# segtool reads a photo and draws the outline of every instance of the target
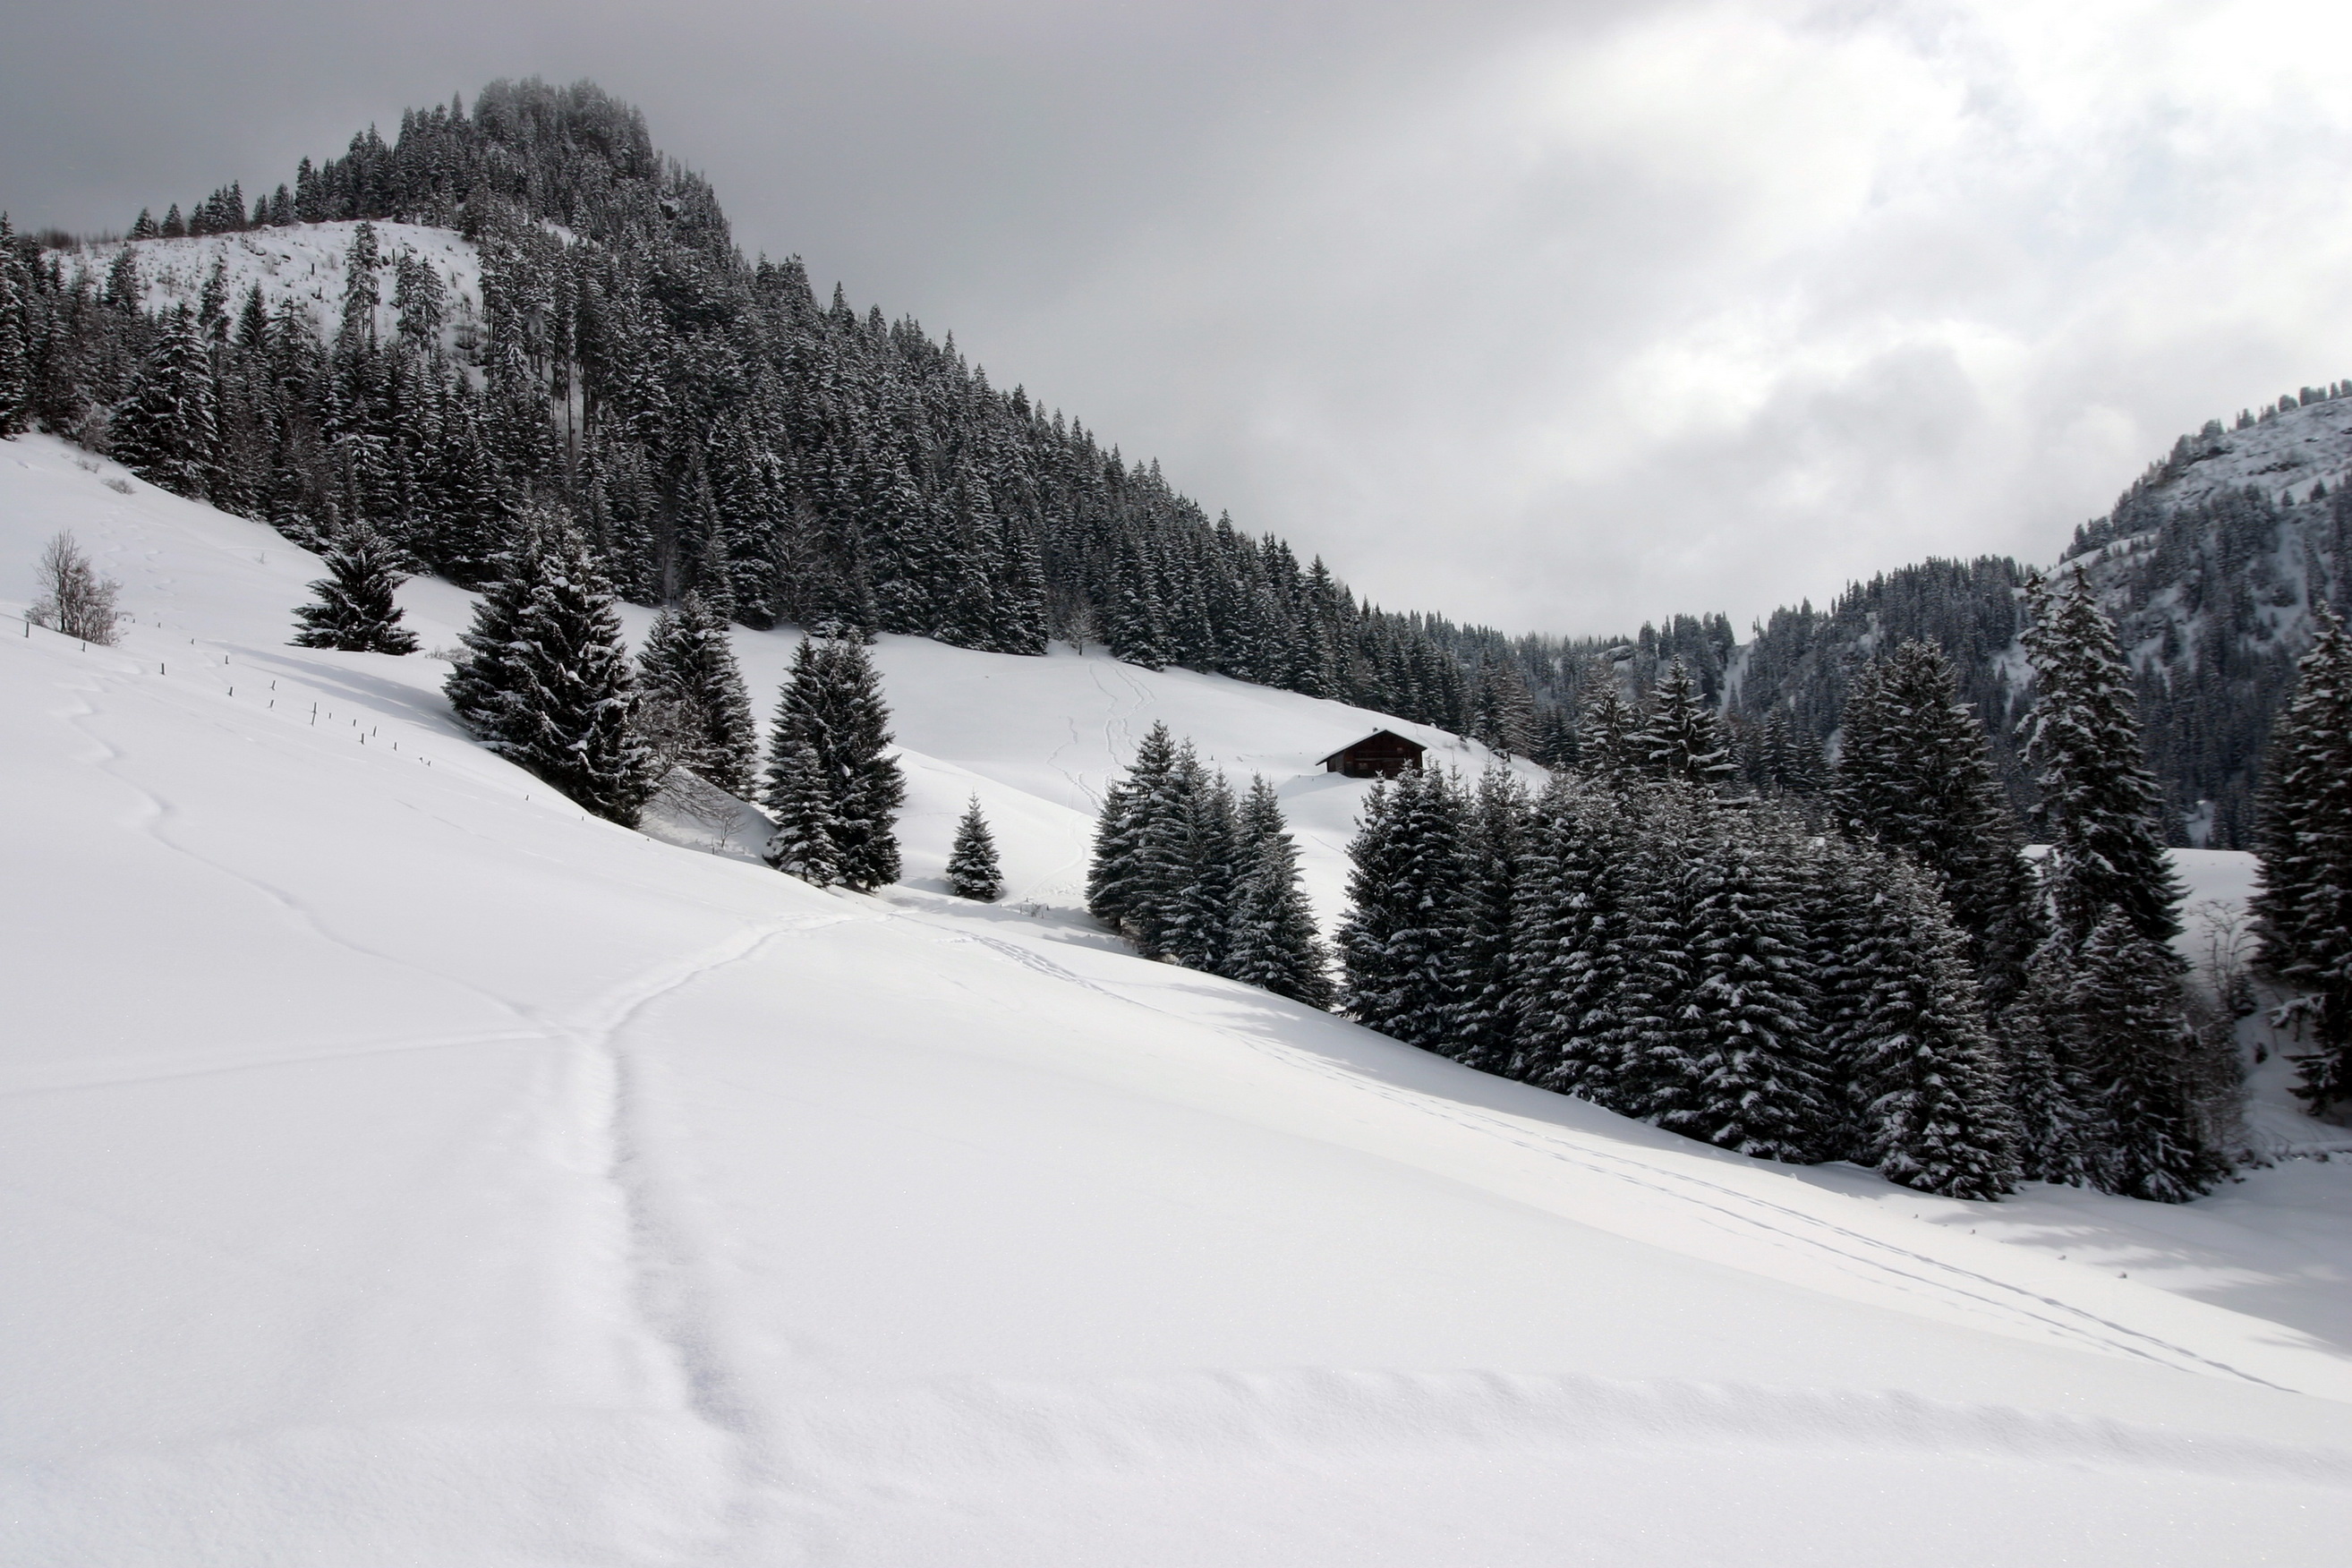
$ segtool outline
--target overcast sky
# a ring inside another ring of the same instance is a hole
[[[287,1],[0,0],[0,203],[21,226],[109,229],[237,177],[251,194],[375,122],[499,76],[591,77],[646,109],[659,145],[711,175],[746,251],[803,255],[818,282],[955,336],[1003,386],[1022,382],[1247,529],[1277,531],[1381,601],[1522,629],[1604,633],[1676,611],[1726,610],[1738,623],[1923,555],[2006,552],[2045,562],[2182,429],[2352,372],[2352,9],[2338,3],[1591,4],[1013,0],[856,5],[422,0],[359,8]]]

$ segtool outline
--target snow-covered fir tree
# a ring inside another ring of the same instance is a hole
[[[2097,1092],[2083,1108],[2090,1167],[2096,1185],[2105,1191],[2158,1202],[2181,1202],[2206,1193],[2229,1172],[2198,1115],[2189,1086],[2197,1075],[2191,1059],[2201,1045],[2188,1024],[2170,956],[2137,929],[2127,910],[2113,906],[2105,910],[2079,954],[2073,1013],[2087,1074]]]
[[[1484,772],[1467,805],[1461,882],[1461,941],[1454,956],[1457,972],[1454,984],[1461,1002],[1451,1049],[1464,1063],[1497,1071],[1514,1055],[1517,994],[1512,971],[1517,892],[1525,853],[1529,804],[1525,785],[1507,768],[1496,765]]]
[[[1717,717],[1683,658],[1671,660],[1652,694],[1640,732],[1639,745],[1644,769],[1660,776],[1709,784],[1726,780],[1736,771]]]
[[[1904,858],[1865,847],[1831,844],[1822,851],[1822,871],[1838,891],[1837,945],[1816,968],[1831,1074],[1844,1089],[1852,1136],[1849,1157],[1875,1167],[1896,1184],[1955,1197],[1991,1199],[2014,1189],[2020,1172],[2016,1129],[2000,1052],[1988,1026],[1965,942],[1931,879]]]
[[[1152,879],[1162,891],[1159,920],[1147,952],[1190,968],[1218,973],[1224,969],[1240,871],[1234,803],[1223,774],[1202,766],[1189,742],[1181,748],[1168,784],[1174,799],[1148,824],[1144,837],[1144,855]]]
[[[560,513],[539,510],[521,519],[514,545],[500,561],[500,577],[481,595],[471,627],[461,636],[465,649],[444,687],[459,719],[483,744],[550,784],[589,811],[631,826],[654,789],[651,756],[635,731],[635,695],[612,593],[582,534]]]
[[[1576,732],[1580,767],[1597,778],[1627,779],[1640,773],[1646,764],[1648,749],[1643,734],[1641,715],[1626,700],[1614,671],[1603,671],[1585,687]]]
[[[31,346],[28,338],[30,313],[27,308],[28,282],[19,282],[21,262],[5,214],[0,214],[0,439],[19,434],[29,426],[34,410]]]
[[[945,868],[946,883],[958,897],[991,903],[1003,895],[1004,884],[995,842],[982,813],[978,796],[973,795],[958,824]]]
[[[1664,829],[1653,848],[1666,864],[1637,911],[1632,937],[1644,958],[1636,984],[1639,1000],[1628,1030],[1627,1071],[1644,1112],[1663,1127],[1755,1157],[1802,1163],[1829,1157],[1837,1120],[1822,1077],[1811,977],[1805,963],[1790,845],[1752,830],[1710,798],[1685,788],[1661,813]]]
[[[2324,605],[2317,608],[2315,642],[2299,662],[2293,700],[2273,732],[2261,810],[2260,885],[2252,903],[2261,935],[2260,963],[2292,995],[2279,1021],[2293,1023],[2300,1037],[2298,1092],[2320,1112],[2352,1100],[2352,637],[2340,616]]]
[[[658,612],[638,659],[637,675],[644,721],[648,731],[662,738],[670,761],[740,798],[750,795],[758,742],[749,698],[724,621],[696,592],[690,591],[677,604]]]
[[[2022,984],[2024,966],[2040,937],[2031,868],[2022,855],[2022,837],[1996,773],[1985,727],[1958,699],[1955,673],[1940,648],[1914,638],[1857,673],[1847,690],[1838,761],[1829,796],[1832,820],[1848,834],[1903,851],[1929,873],[1971,943],[1971,960],[1994,1007],[2004,1006]]]
[[[317,602],[296,609],[299,629],[291,640],[294,646],[404,655],[418,651],[418,638],[404,626],[394,591],[404,578],[392,546],[363,522],[349,528],[327,549],[324,558],[329,575],[310,584]]]
[[[1350,843],[1349,909],[1340,923],[1338,943],[1344,969],[1343,1005],[1349,1015],[1369,1026],[1425,1049],[1450,1055],[1458,1037],[1463,999],[1455,955],[1465,931],[1461,879],[1467,810],[1462,791],[1448,773],[1408,766],[1394,780],[1377,783],[1367,795],[1357,834]]]
[[[1232,978],[1317,1007],[1328,1007],[1333,998],[1328,956],[1302,884],[1297,854],[1273,784],[1258,774],[1238,807],[1236,827],[1240,848],[1240,876],[1233,903],[1233,918],[1223,973]]]
[[[128,395],[113,417],[110,429],[111,448],[123,463],[154,484],[184,495],[204,498],[213,467],[217,437],[209,363],[192,313],[181,308],[163,318],[160,342],[133,377]]]
[[[799,739],[772,745],[761,796],[776,826],[762,854],[772,867],[818,887],[832,887],[843,879],[840,824],[834,782],[814,741]]]
[[[2132,679],[2109,623],[2079,571],[2058,591],[2037,580],[2028,587],[2034,619],[2025,637],[2040,690],[2026,744],[2053,842],[2042,873],[2057,931],[2069,949],[2073,990],[2067,1005],[2044,997],[2032,1004],[2041,1017],[2063,1021],[2061,1066],[2072,1072],[2076,1159],[2090,1181],[2106,1190],[2171,1202],[2207,1189],[2225,1164],[2197,1103],[2198,1085],[2231,1076],[2205,1058],[2224,1048],[2188,1029],[2181,962],[2168,944],[2178,930],[2180,889],[2154,827],[2159,797],[2142,754]]]
[[[1534,805],[1524,838],[1518,887],[1514,896],[1513,1008],[1517,1028],[1508,1075],[1618,1110],[1628,1109],[1623,1090],[1626,1009],[1634,952],[1630,938],[1633,872],[1632,832],[1616,792],[1563,776],[1555,779]]]
[[[2093,1183],[2088,1110],[2096,1097],[2083,1058],[2083,1043],[2074,1018],[2076,972],[2073,950],[2063,931],[2051,931],[2029,958],[2021,990],[1996,1019],[2011,1091],[2011,1116],[2017,1130],[2021,1173],[2027,1178],[2074,1186]]]
[[[776,713],[761,799],[781,824],[768,853],[771,863],[814,881],[836,881],[866,891],[897,881],[901,863],[894,821],[906,795],[903,773],[887,749],[892,739],[878,679],[863,645],[852,640],[817,642],[804,637],[796,649]]]
[[[2023,639],[2034,667],[2037,694],[2024,752],[2041,795],[2039,816],[2048,829],[2051,847],[2044,871],[2055,916],[2078,948],[2109,909],[2122,909],[2141,934],[2160,942],[2178,933],[2181,888],[2165,856],[2158,821],[2162,799],[2145,761],[2132,673],[2084,576],[2077,570],[2057,589],[2037,577],[2028,587],[2032,617]]]
[[[1094,918],[1136,941],[1143,931],[1158,929],[1160,890],[1144,857],[1145,835],[1154,814],[1166,805],[1168,780],[1176,763],[1177,744],[1164,723],[1156,721],[1144,737],[1127,773],[1108,785],[1097,817],[1087,888],[1087,907]]]

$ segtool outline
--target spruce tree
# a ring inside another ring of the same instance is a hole
[[[1557,779],[1534,808],[1522,858],[1512,963],[1517,1038],[1508,1074],[1615,1110],[1629,1110],[1623,1062],[1633,963],[1632,915],[1636,898],[1630,832],[1622,798],[1615,792]]]
[[[834,789],[816,744],[808,739],[779,740],[772,750],[761,798],[777,825],[763,853],[769,865],[818,887],[831,887],[842,880],[842,858],[838,847],[840,824]]]
[[[1841,752],[1830,796],[1831,818],[1847,834],[1906,852],[1930,875],[1970,942],[1970,955],[1994,1007],[2003,1006],[2021,984],[2025,964],[2038,939],[2033,906],[2035,896],[2018,827],[1994,769],[1986,731],[1969,708],[1959,702],[1952,667],[1937,647],[1914,639],[1858,672],[1848,690],[1843,714]]]
[[[26,301],[27,287],[18,279],[18,259],[5,215],[0,213],[0,438],[15,436],[28,427],[32,415],[33,387],[30,334],[31,319]]]
[[[2319,1113],[2352,1099],[2352,637],[2338,616],[2323,605],[2315,606],[2315,643],[2299,661],[2293,701],[2273,730],[2262,805],[2259,888],[2252,903],[2261,936],[2260,963],[2294,994],[2280,1016],[2297,1025],[2305,1048],[2298,1055],[2298,1093]]]
[[[655,787],[651,757],[635,732],[635,693],[613,595],[583,536],[562,514],[540,510],[522,519],[514,545],[499,563],[500,577],[483,593],[446,690],[460,721],[484,745],[553,785],[584,809],[631,826]]]
[[[975,794],[959,822],[945,868],[947,884],[958,897],[991,903],[1003,895],[1003,882],[996,847]]]
[[[1668,906],[1683,920],[1648,935],[1675,960],[1663,973],[1682,984],[1651,991],[1652,1010],[1633,1066],[1659,1126],[1754,1157],[1805,1163],[1828,1157],[1836,1120],[1821,1079],[1811,982],[1787,855],[1766,835],[1744,831],[1714,802],[1694,795],[1678,804],[1685,836],[1659,847],[1683,866]]]
[[[1671,661],[1653,693],[1639,742],[1645,769],[1656,775],[1706,784],[1718,784],[1736,771],[1717,717],[1706,700],[1685,661],[1679,656]]]
[[[2079,956],[2074,1017],[2097,1097],[2086,1107],[2094,1178],[2103,1190],[2152,1201],[2182,1202],[2203,1194],[2227,1174],[2228,1164],[2210,1145],[2198,1120],[2189,1085],[2198,1044],[2188,1024],[2176,968],[2120,906],[2108,908]]]
[[[1853,1156],[1899,1184],[1956,1197],[1990,1200],[2012,1190],[2021,1172],[2008,1085],[1966,956],[1965,942],[1930,880],[1900,858],[1860,848],[1830,852],[1852,924],[1822,988],[1832,1004],[1830,1055],[1848,1089],[1859,1138]]]
[[[637,679],[649,725],[657,725],[673,736],[674,762],[733,795],[749,797],[758,742],[749,699],[725,622],[691,591],[678,604],[659,612],[638,658]]]
[[[2110,907],[2124,910],[2140,934],[2160,943],[2178,934],[2180,885],[2169,866],[2157,826],[2162,798],[2145,762],[2132,672],[2084,577],[2079,570],[2055,593],[2038,577],[2027,588],[2033,620],[2022,637],[2036,671],[2036,697],[2024,752],[2041,793],[2040,815],[2050,830],[2051,850],[2044,868],[2056,919],[2078,948]]]
[[[1200,763],[1189,742],[1181,749],[1170,782],[1176,796],[1171,808],[1159,815],[1145,837],[1145,855],[1156,880],[1167,891],[1158,931],[1150,933],[1145,951],[1184,966],[1211,973],[1223,972],[1239,877],[1234,803],[1224,775]]]
[[[403,613],[395,599],[395,590],[405,576],[398,568],[396,552],[380,535],[362,522],[347,528],[323,556],[330,575],[310,584],[319,602],[296,609],[299,629],[291,640],[294,646],[403,655],[417,652],[418,638],[400,624]]]
[[[184,306],[163,318],[160,343],[133,378],[130,393],[113,419],[110,433],[115,453],[125,464],[157,486],[185,497],[203,498],[215,437],[209,358]]]
[[[1393,781],[1376,784],[1368,795],[1357,835],[1350,844],[1349,908],[1340,925],[1339,945],[1344,966],[1344,1006],[1356,1020],[1411,1045],[1449,1055],[1459,1023],[1462,1001],[1454,956],[1464,932],[1461,888],[1465,810],[1460,791],[1447,773],[1409,766]]]
[[[867,890],[897,881],[901,866],[894,818],[906,795],[903,774],[887,749],[892,738],[877,678],[863,647],[853,641],[812,642],[804,637],[796,651],[772,729],[770,759],[761,798],[782,824],[770,862],[788,870],[800,864],[814,869],[806,879],[835,878],[850,888]]]
[[[1642,735],[1641,715],[1626,702],[1613,670],[1597,675],[1588,682],[1583,694],[1574,739],[1580,765],[1595,778],[1622,781],[1639,774],[1646,761],[1647,745]]]
[[[1302,885],[1297,855],[1273,785],[1261,775],[1255,777],[1237,813],[1241,871],[1224,971],[1228,976],[1315,1007],[1329,1007],[1333,998],[1328,954]]]
[[[2095,1097],[2082,1060],[2080,1034],[2075,1026],[2076,973],[2072,950],[2062,931],[2048,933],[2028,960],[2021,987],[1996,1019],[2011,1091],[2011,1118],[2016,1127],[2021,1176],[2056,1184],[2083,1186],[2095,1179],[2088,1142],[2091,1131],[2085,1109]]]
[[[1462,1002],[1452,1048],[1461,1061],[1486,1070],[1498,1070],[1512,1059],[1517,1019],[1512,963],[1517,887],[1526,848],[1529,806],[1526,788],[1507,768],[1496,766],[1483,773],[1467,809],[1463,851],[1462,941],[1454,954],[1455,987]]]
[[[1128,773],[1107,787],[1097,824],[1087,888],[1087,910],[1097,920],[1133,939],[1144,927],[1156,924],[1160,892],[1143,857],[1144,839],[1154,812],[1163,805],[1166,784],[1176,762],[1176,744],[1164,723],[1156,721],[1141,741]]]

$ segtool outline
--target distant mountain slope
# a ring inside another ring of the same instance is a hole
[[[2241,416],[2231,429],[2213,420],[2132,484],[2110,513],[2081,527],[2055,570],[2087,573],[2141,675],[2141,709],[2151,760],[2171,802],[2174,842],[2238,849],[2251,845],[2263,751],[2309,636],[2309,606],[2316,601],[2347,607],[2352,576],[2352,387],[2339,383]],[[1963,563],[1930,561],[1852,586],[1826,611],[1779,611],[1745,647],[1732,711],[1759,721],[1777,707],[1808,732],[1828,739],[1836,730],[1845,684],[1857,662],[1895,641],[1916,637],[1940,643],[1961,668],[1964,689],[1995,737],[2021,805],[2032,796],[2006,742],[2032,702],[2031,674],[2018,645],[2025,568],[2004,557]]]

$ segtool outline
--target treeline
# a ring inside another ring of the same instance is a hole
[[[1086,894],[1088,912],[1128,937],[1143,955],[1251,984],[1311,1005],[1328,1006],[1333,998],[1328,955],[1301,883],[1297,852],[1273,785],[1260,775],[1239,800],[1224,774],[1202,763],[1190,742],[1178,743],[1164,724],[1155,723],[1141,742],[1129,772],[1107,790],[1097,825]]]
[[[1347,1012],[1404,1041],[1755,1156],[1799,1162],[1852,1159],[1923,1190],[1989,1199],[2032,1177],[2173,1202],[2204,1192],[2230,1168],[2241,1084],[2226,1017],[2196,1019],[2172,949],[2179,890],[2161,851],[2158,795],[2142,759],[2129,667],[2085,584],[2033,585],[2029,642],[2042,694],[2023,750],[2040,790],[2048,854],[2030,861],[1986,737],[1939,648],[1913,640],[1864,666],[1844,698],[1845,751],[1813,800],[1772,799],[1738,781],[1735,749],[1688,670],[1674,665],[1647,697],[1601,684],[1587,696],[1582,761],[1536,795],[1499,771],[1471,787],[1416,770],[1374,789],[1351,851],[1350,904],[1339,934]]]
[[[988,376],[913,321],[817,300],[800,262],[744,259],[706,182],[655,152],[640,114],[587,84],[560,89],[535,82],[493,84],[475,100],[407,114],[394,142],[369,132],[241,221],[398,220],[457,227],[478,242],[483,268],[479,336],[456,356],[444,349],[447,300],[429,267],[387,263],[368,226],[352,241],[341,329],[323,340],[290,301],[228,298],[221,272],[192,308],[144,314],[138,245],[121,246],[101,279],[27,240],[0,244],[0,398],[16,424],[34,420],[113,452],[157,484],[270,522],[307,544],[363,523],[424,568],[481,585],[528,510],[553,509],[575,521],[617,592],[642,604],[671,604],[691,591],[719,614],[754,627],[787,621],[829,636],[900,631],[1002,652],[1039,653],[1057,637],[1151,668],[1172,664],[1350,701],[1464,732],[1510,731],[1528,750],[1533,701],[1513,671],[1464,662],[1456,645],[1486,636],[1363,604],[1324,564],[1209,516],[1145,464]],[[244,198],[234,186],[203,210],[222,224]]]

